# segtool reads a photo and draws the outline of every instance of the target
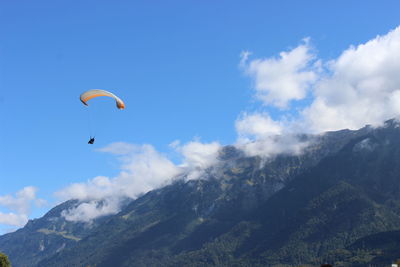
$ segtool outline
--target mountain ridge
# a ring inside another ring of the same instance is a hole
[[[24,251],[23,246],[10,253],[6,240],[18,240],[17,232],[0,237],[0,249],[8,254],[15,266],[27,266],[24,262],[35,262],[36,266],[124,266],[180,266],[184,265],[203,266],[262,266],[306,264],[315,265],[325,261],[340,263],[344,266],[363,266],[369,262],[387,263],[389,256],[360,256],[355,248],[363,238],[381,233],[400,230],[400,180],[400,169],[396,164],[400,158],[400,131],[398,122],[390,119],[380,128],[365,127],[358,130],[343,130],[313,137],[307,136],[313,143],[300,155],[279,155],[267,160],[257,157],[248,157],[232,145],[222,148],[219,157],[220,162],[217,169],[210,169],[202,179],[186,181],[179,179],[166,186],[149,192],[129,203],[117,214],[102,218],[85,234],[79,235],[80,227],[67,230],[65,236],[51,232],[51,224],[43,228],[33,227],[36,222],[29,222],[22,230],[49,230],[34,238],[38,247],[44,236],[56,236],[58,246],[74,232],[77,238],[58,251],[53,249],[41,257],[33,253],[26,255],[26,261],[16,260],[15,251]],[[55,213],[64,207],[58,206],[39,220],[49,218],[51,212]],[[336,252],[341,250],[346,252],[347,258]],[[395,252],[389,257],[400,257]]]

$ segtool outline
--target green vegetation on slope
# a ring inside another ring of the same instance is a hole
[[[7,255],[4,254],[0,252],[0,267],[11,267],[11,264],[7,256]]]

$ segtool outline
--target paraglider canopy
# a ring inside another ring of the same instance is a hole
[[[80,99],[84,105],[88,106],[87,100],[88,102],[90,99],[102,96],[111,97],[115,99],[116,100],[116,104],[118,109],[124,109],[125,107],[125,105],[123,101],[118,97],[112,93],[105,90],[97,89],[93,89],[85,92],[80,95]]]

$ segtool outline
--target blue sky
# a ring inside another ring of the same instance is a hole
[[[165,1],[1,1],[0,6],[0,198],[0,215],[23,213],[32,218],[40,216],[60,200],[53,194],[74,183],[83,183],[97,176],[116,177],[121,171],[121,159],[114,154],[97,151],[116,142],[140,145],[147,144],[177,163],[186,150],[182,147],[176,151],[169,145],[175,141],[185,144],[194,140],[205,143],[234,144],[238,138],[238,127],[234,122],[248,114],[267,114],[273,119],[282,118],[282,114],[294,114],[310,101],[310,95],[287,108],[279,108],[256,97],[258,69],[252,71],[250,65],[255,59],[278,58],[281,51],[291,51],[302,44],[316,57],[309,62],[336,60],[348,47],[365,43],[396,28],[400,23],[398,12],[400,5],[397,1]],[[111,100],[103,99],[90,104],[90,113],[79,101],[79,96],[83,91],[96,88],[110,90],[126,101],[126,110],[118,111]],[[29,201],[38,201],[23,208],[16,208],[18,196],[25,195],[20,191],[29,186],[35,187],[33,198],[27,197]],[[86,144],[90,134],[88,115],[97,139],[93,147]],[[246,67],[240,66],[241,55],[245,51],[252,52]],[[0,231],[14,228],[0,220]],[[301,40],[311,38],[306,44]]]

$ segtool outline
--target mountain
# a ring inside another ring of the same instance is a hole
[[[54,208],[42,218],[29,222],[24,228],[0,237],[0,250],[8,254],[14,266],[98,266],[288,266],[300,264],[314,266],[327,262],[340,266],[367,266],[373,264],[384,266],[399,258],[400,229],[400,126],[395,120],[389,120],[383,127],[373,128],[368,126],[356,131],[345,130],[325,133],[319,136],[303,136],[311,145],[300,155],[279,155],[272,158],[248,157],[240,150],[232,146],[226,146],[220,152],[218,164],[207,170],[201,179],[187,181],[181,177],[165,187],[151,191],[126,205],[118,214],[101,218],[90,224],[69,222],[64,219],[60,212],[80,203],[75,200],[69,201]]]

